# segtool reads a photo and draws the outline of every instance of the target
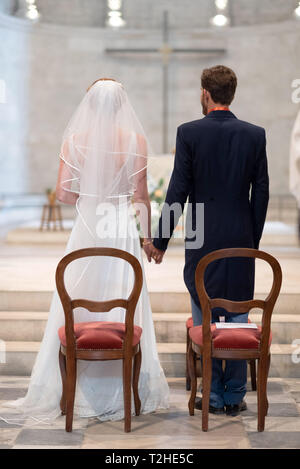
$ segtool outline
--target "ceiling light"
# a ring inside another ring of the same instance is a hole
[[[40,15],[37,9],[36,5],[32,4],[33,5],[29,5],[27,10],[25,14],[26,18],[30,19],[31,20],[35,20],[39,19]]]
[[[222,14],[216,14],[210,21],[210,22],[213,26],[222,27],[223,27],[229,24],[229,20],[228,17]]]
[[[225,10],[227,8],[228,0],[215,0],[215,4],[218,9],[221,10]]]
[[[117,27],[115,28],[121,27],[125,25],[125,22],[122,16],[122,0],[108,0],[107,2],[108,12],[107,16],[106,25],[112,27]]]
[[[300,3],[299,1],[298,6],[294,11],[294,13],[297,19],[300,19]]]

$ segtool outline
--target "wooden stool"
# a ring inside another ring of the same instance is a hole
[[[52,228],[55,232],[58,224],[59,229],[63,231],[63,227],[61,211],[61,206],[55,203],[56,204],[44,204],[43,207],[41,222],[40,228],[41,232],[43,230],[45,225],[46,225],[48,230],[52,229],[51,228],[51,224],[52,224]]]

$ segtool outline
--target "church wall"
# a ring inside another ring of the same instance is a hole
[[[208,27],[210,18],[215,14],[214,0],[123,0],[123,14],[128,28],[149,29],[155,29],[160,26],[162,12],[166,10],[170,11],[170,21],[173,29]],[[34,0],[42,16],[42,21],[48,23],[82,26],[104,27],[107,9],[107,0]],[[285,21],[291,18],[291,14],[298,4],[298,0],[229,0],[233,24],[238,26],[243,25],[261,24]],[[11,5],[25,0],[1,0],[7,10]]]
[[[36,4],[40,13],[42,16],[42,20],[48,23],[80,26],[105,27],[105,22],[107,10],[107,4],[106,0],[37,0]]]
[[[149,0],[123,0],[124,18],[127,19],[127,26],[133,28],[156,28],[160,26],[162,12],[167,9],[170,13],[170,22],[173,28],[177,29],[184,28],[191,28],[208,27],[210,18],[216,14],[216,12],[213,0],[152,0],[153,8],[149,8]],[[288,20],[299,2],[295,0],[229,0],[229,7],[233,25],[245,25],[270,23]]]
[[[103,49],[107,47],[161,47],[161,30],[132,30],[113,31],[109,29],[49,25],[41,23],[32,25],[20,19],[0,15],[0,78],[7,81],[7,104],[0,104],[0,163],[0,193],[15,192],[41,192],[55,183],[61,137],[67,122],[89,84],[100,76],[113,76],[123,83],[156,151],[162,152],[162,77],[161,60],[158,54],[135,56],[108,56]],[[291,102],[292,80],[300,77],[298,66],[300,62],[300,24],[294,21],[279,24],[234,28],[215,32],[207,29],[171,30],[169,43],[173,46],[196,48],[206,46],[226,47],[227,53],[221,56],[178,55],[172,57],[169,72],[169,151],[175,146],[176,127],[183,122],[201,117],[199,99],[200,77],[202,68],[220,63],[230,66],[236,71],[239,81],[237,96],[232,109],[238,117],[266,127],[272,193],[288,193],[288,162],[290,133],[299,106]]]
[[[1,0],[0,3],[0,13],[11,14],[13,14],[14,13],[16,9],[18,4],[18,0]]]

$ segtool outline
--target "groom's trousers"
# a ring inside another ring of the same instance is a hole
[[[212,376],[210,398],[210,405],[217,408],[221,408],[225,405],[234,405],[240,403],[243,399],[246,393],[247,375],[247,360],[226,360],[225,370],[223,371],[222,360],[213,358],[212,361]],[[225,312],[220,314],[212,311],[212,323],[219,322],[221,316],[225,316],[225,322],[248,322],[248,314],[232,314]],[[200,308],[191,297],[192,314],[194,326],[202,325],[202,312]]]

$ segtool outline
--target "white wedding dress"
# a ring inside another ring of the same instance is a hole
[[[66,253],[82,248],[98,246],[118,248],[133,254],[144,268],[135,217],[131,211],[131,196],[135,188],[135,177],[145,170],[145,154],[142,166],[137,136],[144,135],[130,104],[121,84],[110,82],[93,85],[70,122],[64,136],[61,157],[71,170],[70,177],[65,180],[65,189],[78,194],[77,207],[78,213],[66,249]],[[58,357],[60,344],[57,331],[64,323],[64,314],[60,300],[55,290],[43,339],[33,370],[27,394],[24,398],[7,403],[0,413],[0,418],[8,422],[29,425],[36,423],[51,423],[60,413],[60,401],[62,388]],[[124,418],[122,375],[122,360],[102,362],[78,361],[74,415],[82,417],[97,417],[101,420],[118,420]],[[133,286],[133,271],[131,266],[122,259],[103,257],[95,257],[76,260],[67,267],[65,274],[65,284],[71,298],[84,298],[101,301],[116,298],[127,298]],[[139,383],[139,393],[141,401],[141,414],[169,407],[169,388],[158,358],[150,301],[144,276],[143,286],[136,310],[134,322],[143,329],[141,340],[142,360]],[[79,307],[74,312],[75,322],[92,321],[111,321],[124,322],[124,309],[116,308],[107,313],[92,313]],[[125,152],[123,143],[121,152],[119,143],[120,130],[108,136],[108,124],[122,130],[123,140],[127,141]],[[99,106],[99,116],[93,115],[93,122],[87,119],[87,110],[91,104]],[[88,127],[89,141],[78,141],[78,129],[86,136]],[[118,122],[109,117],[109,109],[114,117],[116,113],[116,97],[118,101],[117,111]],[[89,132],[97,118],[96,134]],[[91,148],[106,148],[94,154]],[[107,117],[103,127],[103,115]]]

